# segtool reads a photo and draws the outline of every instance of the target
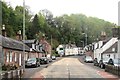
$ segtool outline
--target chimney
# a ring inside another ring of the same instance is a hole
[[[112,27],[112,36],[114,37],[118,37],[119,32],[119,28],[114,27],[113,29]]]
[[[7,36],[5,28],[5,25],[3,25],[2,30],[2,36],[6,37]]]
[[[21,30],[19,30],[16,35],[16,40],[21,41],[22,39]]]
[[[102,31],[101,34],[101,38],[99,39],[104,40],[106,39],[106,32]]]

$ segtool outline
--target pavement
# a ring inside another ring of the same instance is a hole
[[[106,72],[96,70],[96,69],[90,67],[85,65],[82,63],[76,58],[74,58],[66,57],[52,64],[46,68],[45,68],[42,70],[38,72],[30,78],[38,78],[42,79],[40,78],[44,79],[42,78],[46,79],[50,78],[54,79],[59,78],[64,79],[62,78],[67,79],[79,78],[83,79],[87,78],[88,79],[92,79],[94,78],[96,80],[100,79],[104,80],[103,79],[107,80],[104,78],[110,78],[110,80],[112,79],[117,80],[118,80],[117,77],[113,76]],[[106,75],[108,76],[105,76]]]

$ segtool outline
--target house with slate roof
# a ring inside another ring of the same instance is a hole
[[[94,46],[94,58],[97,58],[98,62],[103,58],[106,58],[104,57],[109,58],[113,58],[113,59],[117,58],[118,54],[117,49],[118,51],[118,35],[117,30],[118,29],[114,28],[112,30],[113,37],[104,39],[100,41],[96,42],[96,44]]]
[[[39,41],[42,46],[43,54],[44,52],[43,56],[45,56],[49,58],[50,58],[52,53],[51,54],[52,48],[50,44],[51,43],[47,43],[49,42],[45,39],[45,35],[43,35],[41,39]]]
[[[17,65],[18,69],[19,68],[24,66],[24,54],[28,54],[30,52],[30,48],[21,41],[19,41],[6,37],[5,37],[1,35],[0,36],[0,41],[2,49],[0,50],[2,50],[0,54],[1,57],[0,58],[1,63],[6,65],[10,64],[8,65]]]
[[[30,47],[30,53],[29,54],[25,54],[26,59],[27,58],[31,58],[35,57],[38,58],[42,57],[43,51],[42,43],[41,45],[40,42],[38,40],[34,39],[31,40],[25,40],[23,41],[26,45]]]
[[[112,45],[112,46],[107,49],[102,53],[100,54],[102,54],[101,57],[103,59],[111,59],[109,58],[114,59],[118,58],[118,40],[117,42]]]

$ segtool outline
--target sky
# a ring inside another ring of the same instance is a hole
[[[28,6],[29,6],[31,12],[34,14],[38,13],[40,10],[47,9],[52,12],[54,16],[59,16],[65,14],[84,14],[89,17],[89,16],[96,17],[101,19],[105,19],[103,20],[108,21],[112,23],[118,24],[118,4],[119,0],[25,0],[25,4]],[[23,5],[23,0],[2,0],[6,2],[7,2],[13,7],[15,7],[17,5]]]

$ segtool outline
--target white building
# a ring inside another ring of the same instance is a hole
[[[117,42],[119,40],[116,38],[112,38],[106,42],[102,41],[99,41],[99,42],[95,44],[94,49],[95,49],[94,52],[94,58],[97,58],[98,62],[102,59],[102,53],[103,53]],[[104,58],[106,55],[108,54],[104,54]],[[111,56],[112,58],[112,55]]]
[[[64,54],[64,45],[60,45],[56,48],[56,52],[57,51],[59,55],[63,56]]]

